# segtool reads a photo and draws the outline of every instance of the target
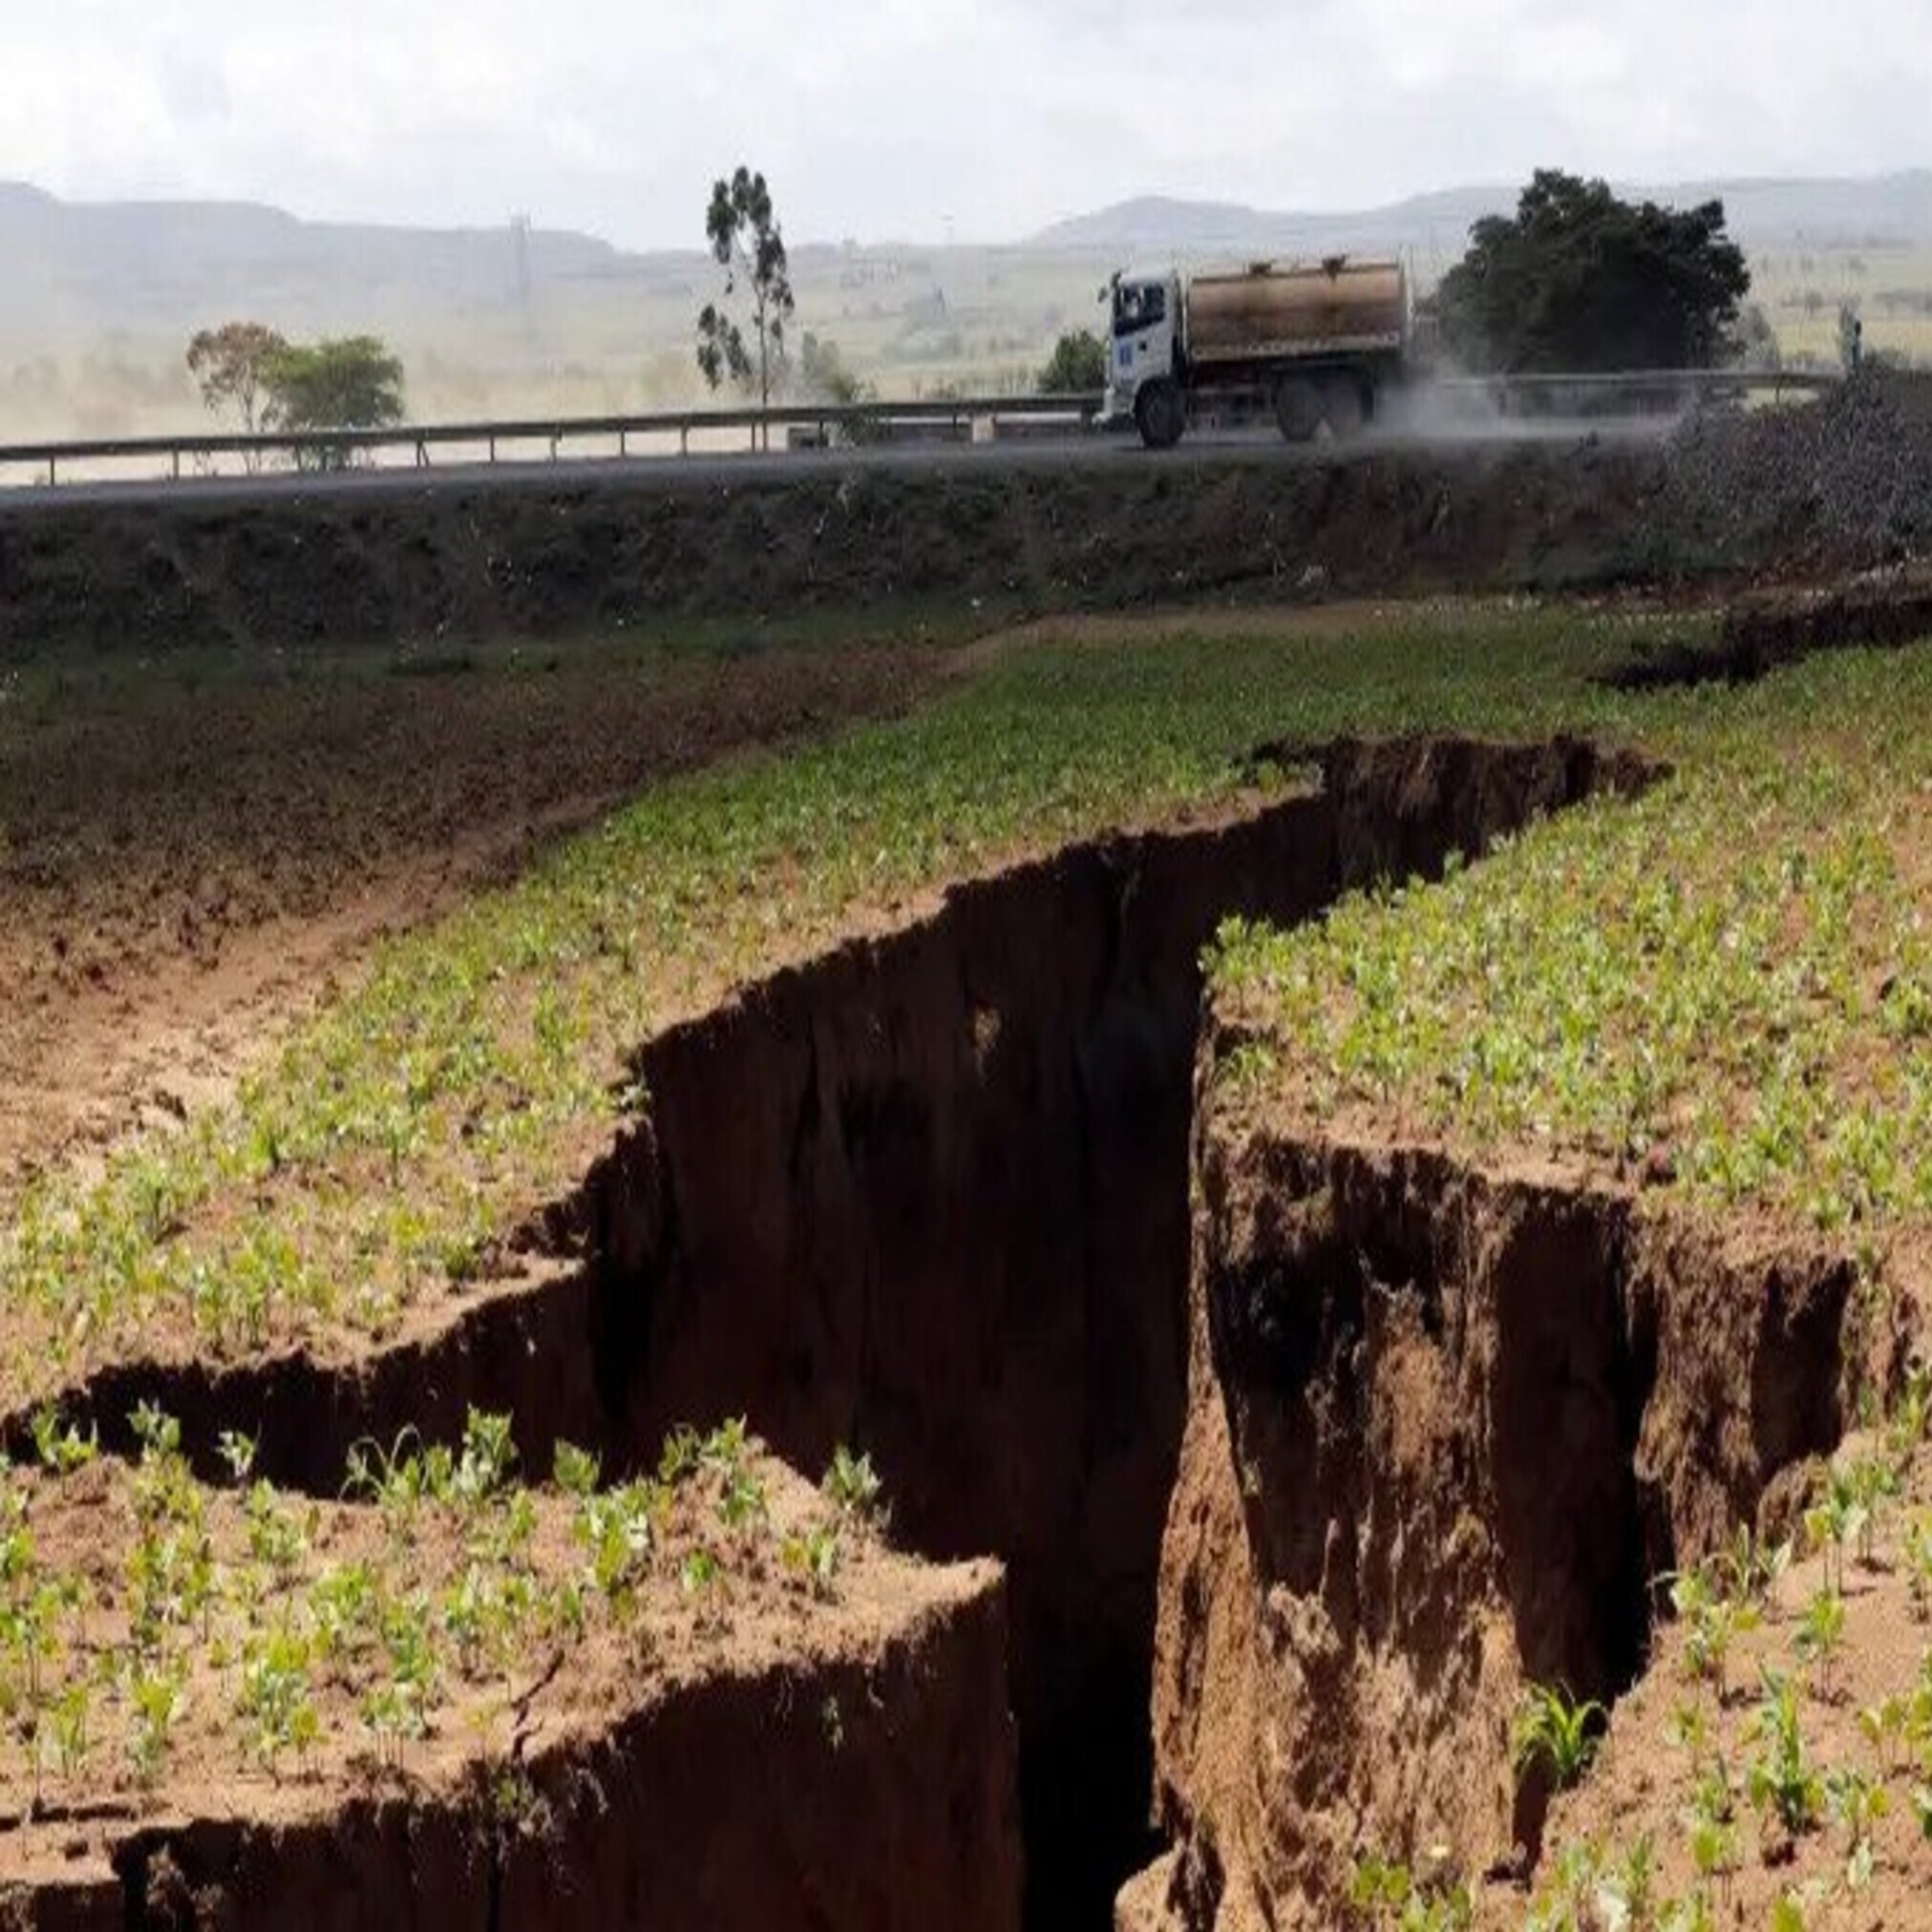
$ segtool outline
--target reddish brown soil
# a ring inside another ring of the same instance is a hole
[[[221,1092],[267,1030],[318,998],[377,934],[421,918],[656,776],[908,704],[947,672],[944,654],[916,648],[840,648],[651,662],[581,646],[559,653],[552,668],[490,665],[396,673],[380,653],[268,677],[227,669],[203,680],[116,663],[14,694],[0,716],[0,1200],[26,1171]]]
[[[1721,1759],[1741,1786],[1760,1748],[1754,1730],[1766,1670],[1789,1677],[1800,1687],[1800,1732],[1812,1768],[1820,1777],[1846,1771],[1887,1779],[1892,1801],[1872,1829],[1873,1869],[1868,1884],[1855,1891],[1842,1882],[1854,1835],[1822,1806],[1815,1826],[1794,1836],[1737,1792],[1724,1868],[1709,1887],[1717,1900],[1713,1926],[1756,1928],[1773,1924],[1775,1905],[1790,1892],[1806,1899],[1804,1925],[1817,1932],[1887,1932],[1932,1923],[1924,1883],[1925,1832],[1903,1795],[1916,1752],[1897,1736],[1882,1745],[1869,1734],[1862,1714],[1919,1692],[1928,1639],[1924,1577],[1913,1575],[1900,1546],[1904,1527],[1932,1502],[1932,1468],[1921,1449],[1912,1461],[1900,1497],[1888,1506],[1869,1562],[1849,1557],[1844,1579],[1845,1634],[1841,1651],[1825,1668],[1802,1657],[1798,1640],[1803,1614],[1826,1583],[1822,1551],[1797,1562],[1770,1591],[1758,1625],[1735,1639],[1720,1688],[1690,1670],[1682,1624],[1661,1629],[1646,1674],[1617,1706],[1602,1751],[1580,1787],[1554,1803],[1546,1832],[1550,1866],[1564,1848],[1601,1847],[1612,1875],[1618,1858],[1647,1839],[1654,1855],[1657,1897],[1686,1897],[1699,1882],[1688,1830],[1696,1780]],[[1516,1887],[1491,1886],[1479,1899],[1479,1923],[1500,1929],[1521,1925],[1527,1900]],[[1698,1712],[1707,1734],[1694,1751],[1681,1734],[1684,1711]]]
[[[1005,1595],[997,1565],[914,1563],[848,1524],[833,1593],[811,1592],[758,1553],[786,1523],[824,1513],[817,1495],[776,1464],[758,1462],[773,1517],[701,1602],[679,1585],[671,1562],[643,1582],[625,1624],[600,1618],[552,1654],[520,1658],[509,1680],[488,1669],[435,1693],[430,1732],[387,1765],[374,1760],[344,1663],[311,1677],[323,1727],[320,1745],[269,1770],[252,1752],[249,1722],[236,1713],[235,1672],[183,1633],[191,1663],[159,1791],[136,1784],[102,1680],[90,1753],[73,1773],[44,1772],[38,1803],[12,1751],[0,1776],[0,1925],[77,1927],[497,1926],[862,1927],[881,1932],[909,1921],[968,1932],[1017,1924],[1020,1869],[1005,1676]],[[134,1519],[130,1475],[107,1464],[63,1478],[27,1478],[38,1560],[93,1582],[89,1639],[104,1660],[125,1646],[123,1570]],[[396,1561],[393,1534],[372,1506],[323,1505],[307,1517],[309,1568]],[[441,1591],[470,1560],[456,1524],[432,1512],[411,1521],[405,1582]],[[578,1562],[560,1498],[539,1497],[532,1555],[541,1574],[567,1575]],[[238,1498],[209,1498],[212,1545],[231,1564],[246,1543]],[[704,1532],[704,1518],[663,1527],[669,1544]]]
[[[1472,1170],[1424,1151],[1331,1140],[1317,1122],[1271,1117],[1213,1082],[1220,1042],[1209,1039],[1200,1078],[1216,1100],[1199,1123],[1188,1424],[1163,1552],[1154,1713],[1160,1815],[1178,1849],[1128,1894],[1123,1922],[1221,1932],[1336,1922],[1365,1852],[1420,1863],[1439,1846],[1466,1876],[1512,1870],[1540,1843],[1546,1792],[1515,1778],[1509,1737],[1526,1685],[1554,1683],[1609,1701],[1637,1678],[1648,1638],[1651,1579],[1713,1552],[1785,1474],[1838,1442],[1857,1391],[1896,1366],[1896,1337],[1871,1333],[1851,1261],[1802,1246],[1748,1247],[1645,1214],[1622,1192]]]

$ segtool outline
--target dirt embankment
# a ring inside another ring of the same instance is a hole
[[[1563,584],[1631,576],[1645,507],[1659,487],[1658,453],[1584,441],[1566,446],[1363,453],[1299,466],[1206,454],[1160,462],[1090,460],[1017,471],[851,472],[726,483],[664,477],[573,485],[456,487],[349,499],[277,492],[255,503],[52,504],[0,515],[0,660],[69,645],[152,651],[216,642],[284,645],[544,636],[685,614],[754,613],[976,597],[1034,609],[1127,606],[1229,587],[1266,593]]]
[[[1791,1246],[1752,1250],[1641,1214],[1627,1197],[1465,1168],[1420,1149],[1330,1144],[1316,1122],[1255,1120],[1223,1090],[1197,1128],[1198,1214],[1191,1308],[1189,1423],[1163,1552],[1155,1713],[1160,1815],[1177,1848],[1129,1892],[1122,1922],[1202,1932],[1335,1923],[1363,1854],[1450,1862],[1471,1879],[1513,1871],[1539,1847],[1548,1792],[1515,1776],[1510,1731],[1528,1684],[1555,1684],[1607,1703],[1629,1687],[1647,1656],[1653,1579],[1716,1552],[1737,1524],[1777,1512],[1787,1475],[1836,1445],[1874,1361],[1886,1353],[1850,1260]],[[1200,1079],[1211,1096],[1226,1042],[1208,1039]]]
[[[711,474],[316,495],[290,488],[254,501],[53,502],[0,515],[0,661],[72,645],[148,651],[222,642],[275,646],[543,636],[684,614],[738,614],[980,598],[1034,610],[1131,607],[1207,592],[1260,596],[1509,587],[1805,574],[1894,562],[1932,546],[1932,409],[1925,381],[1876,372],[1810,407],[1696,416],[1669,442],[1567,441],[1369,448],[1294,464],[1231,450],[1177,453],[1157,463],[1112,451],[1017,470],[850,471],[720,481]]]
[[[792,1595],[775,1575],[747,1572],[703,1612],[665,1606],[684,1595],[674,1578],[650,1579],[637,1629],[590,1621],[547,1665],[531,1658],[520,1688],[485,1684],[392,1760],[349,1754],[352,1734],[329,1733],[305,1761],[271,1772],[237,1753],[231,1707],[235,1665],[211,1658],[174,1715],[165,1785],[144,1795],[96,1750],[80,1771],[82,1799],[32,1796],[11,1764],[8,1813],[0,1824],[0,1927],[69,1932],[370,1926],[587,1932],[619,1925],[888,1932],[911,1922],[972,1932],[1018,1926],[1021,1863],[1006,1674],[1007,1598],[996,1564],[935,1566],[879,1549],[852,1550],[835,1597]],[[380,1549],[389,1531],[367,1505],[331,1507],[333,1548]],[[795,1475],[768,1467],[760,1477],[787,1510],[810,1509],[818,1499]],[[42,1530],[66,1529],[54,1500],[37,1514]]]

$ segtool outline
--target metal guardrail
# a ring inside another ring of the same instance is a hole
[[[506,446],[545,445],[554,458],[565,443],[616,440],[620,456],[628,456],[631,438],[677,435],[681,454],[689,455],[691,435],[745,431],[754,451],[773,430],[809,429],[823,436],[840,429],[857,443],[873,433],[932,428],[958,436],[978,420],[1057,419],[1083,426],[1097,414],[1103,398],[1097,393],[1062,396],[1020,396],[841,405],[802,404],[583,417],[546,417],[399,426],[382,429],[246,435],[230,433],[74,440],[0,445],[0,466],[44,467],[49,482],[57,482],[59,466],[138,459],[156,459],[180,478],[184,462],[226,456],[257,459],[282,457],[296,469],[339,466],[352,456],[399,451],[428,468],[432,450],[459,446],[482,452],[494,463]]]
[[[555,459],[566,444],[616,441],[618,456],[629,456],[632,438],[677,436],[681,455],[690,455],[692,436],[745,431],[753,450],[770,443],[771,431],[806,430],[827,442],[836,430],[853,444],[930,429],[958,439],[979,422],[1055,420],[1085,430],[1094,424],[1105,400],[1098,393],[1069,395],[972,397],[840,405],[800,404],[581,417],[539,417],[298,434],[213,434],[52,441],[0,445],[0,472],[26,466],[57,484],[61,467],[152,459],[178,479],[185,465],[229,456],[258,470],[264,459],[280,458],[294,472],[342,466],[354,456],[395,451],[427,469],[435,450],[460,447],[478,452],[494,464],[505,452],[538,444]],[[1486,401],[1500,410],[1567,395],[1720,398],[1765,392],[1777,396],[1823,392],[1839,383],[1837,374],[1814,371],[1693,370],[1596,373],[1440,377],[1433,381],[1437,391]]]

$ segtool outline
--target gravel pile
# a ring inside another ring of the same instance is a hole
[[[1659,534],[1686,562],[1719,564],[1875,564],[1932,554],[1932,379],[1870,371],[1812,405],[1752,412],[1714,412],[1694,418],[1671,439],[1658,504]]]

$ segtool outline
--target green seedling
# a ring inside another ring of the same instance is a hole
[[[1646,1835],[1639,1838],[1617,1867],[1603,1875],[1598,1885],[1597,1905],[1605,1922],[1620,1927],[1647,1928],[1657,1923],[1659,1905],[1656,1891],[1656,1861],[1653,1840]]]
[[[1351,1879],[1349,1898],[1353,1909],[1372,1926],[1391,1928],[1391,1932],[1463,1932],[1474,1923],[1474,1901],[1466,1886],[1452,1880],[1419,1877],[1407,1864],[1370,1856],[1358,1861]]]
[[[668,1436],[663,1448],[659,1467],[660,1480],[676,1489],[693,1476],[702,1465],[705,1444],[695,1431],[688,1427],[680,1427]]]
[[[1897,1466],[1890,1458],[1873,1451],[1858,1456],[1846,1476],[1858,1511],[1856,1541],[1858,1564],[1869,1570],[1876,1564],[1876,1539],[1885,1507],[1899,1495],[1900,1483]]]
[[[763,1520],[766,1511],[766,1492],[764,1482],[749,1469],[733,1466],[726,1477],[723,1492],[717,1506],[719,1520],[730,1530],[742,1531]]]
[[[1872,1834],[1889,1811],[1889,1793],[1881,1779],[1864,1772],[1841,1768],[1829,1773],[1825,1781],[1826,1802],[1832,1816],[1847,1833],[1846,1881],[1855,1892],[1869,1886],[1876,1858]]]
[[[308,1641],[286,1627],[250,1639],[243,1647],[240,1713],[253,1725],[252,1750],[273,1771],[285,1752],[292,1752],[299,1763],[305,1761],[320,1736],[320,1721],[310,1695],[309,1670],[311,1656]]]
[[[1895,1693],[1859,1711],[1859,1730],[1870,1745],[1881,1777],[1904,1771],[1912,1754],[1915,1722],[1913,1699]]]
[[[1798,1698],[1792,1681],[1766,1668],[1763,1674],[1763,1694],[1752,1729],[1758,1750],[1747,1772],[1747,1789],[1752,1804],[1762,1815],[1773,1817],[1794,1837],[1815,1827],[1824,1799],[1823,1784],[1805,1749]]]
[[[582,1499],[590,1496],[597,1490],[601,1477],[601,1465],[598,1456],[568,1443],[559,1442],[554,1454],[554,1476],[557,1486],[566,1494]]]
[[[1532,1685],[1526,1691],[1514,1730],[1513,1757],[1519,1778],[1541,1767],[1560,1792],[1580,1782],[1596,1754],[1607,1715],[1601,1703],[1575,1700],[1560,1687]]]
[[[1932,1611],[1932,1520],[1916,1514],[1906,1526],[1901,1541],[1901,1558],[1913,1613],[1919,1621],[1924,1622]]]
[[[64,1423],[56,1411],[49,1406],[35,1411],[31,1422],[31,1432],[37,1459],[43,1468],[56,1476],[70,1475],[93,1461],[98,1454],[98,1434],[91,1425],[85,1436],[74,1426]]]
[[[1761,1606],[1771,1603],[1793,1560],[1793,1545],[1789,1539],[1773,1543],[1756,1537],[1749,1525],[1740,1524],[1722,1560],[1727,1595],[1748,1604]]]
[[[71,1782],[78,1778],[86,1767],[93,1749],[92,1709],[94,1689],[84,1677],[69,1682],[50,1702],[47,1711],[47,1725],[53,1750],[56,1767],[62,1778]]]
[[[1686,1661],[1692,1677],[1710,1683],[1720,1706],[1728,1697],[1727,1663],[1735,1639],[1755,1629],[1762,1619],[1756,1603],[1744,1594],[1718,1597],[1702,1572],[1675,1578],[1669,1590],[1673,1610],[1686,1626]]]
[[[727,1420],[703,1440],[699,1453],[699,1460],[703,1468],[730,1478],[738,1473],[749,1448],[748,1425],[744,1417]]]
[[[840,1556],[839,1534],[834,1525],[820,1524],[787,1539],[781,1547],[781,1559],[787,1570],[808,1582],[816,1594],[825,1598],[833,1595]]]
[[[1841,1596],[1845,1586],[1846,1546],[1857,1542],[1861,1548],[1871,1520],[1870,1510],[1850,1472],[1836,1466],[1828,1474],[1824,1494],[1804,1515],[1805,1529],[1814,1545],[1824,1550],[1827,1586]]]
[[[1846,1613],[1844,1598],[1836,1590],[1828,1586],[1820,1588],[1807,1606],[1794,1639],[1794,1646],[1801,1660],[1816,1667],[1816,1688],[1821,1697],[1831,1694],[1832,1668],[1845,1642]]]
[[[143,1790],[152,1790],[159,1783],[172,1747],[175,1729],[186,1709],[184,1680],[180,1665],[136,1668],[128,1687],[132,1724],[128,1744],[130,1766],[137,1782]]]
[[[230,1430],[223,1432],[218,1440],[218,1451],[233,1480],[239,1485],[246,1482],[253,1472],[257,1454],[257,1444],[255,1439],[242,1433]]]
[[[824,1496],[842,1514],[861,1518],[871,1518],[883,1515],[883,1487],[868,1454],[856,1454],[843,1444],[836,1449],[820,1487]]]

